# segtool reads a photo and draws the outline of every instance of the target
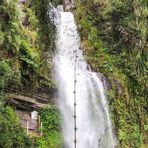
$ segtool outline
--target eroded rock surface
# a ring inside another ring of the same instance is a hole
[[[27,91],[21,92],[23,93],[16,95],[18,94],[11,94],[8,96],[8,100],[7,103],[12,106],[13,106],[17,109],[21,110],[30,111],[36,110],[38,109],[47,107],[49,104],[54,103],[55,99],[54,100],[53,90],[39,90],[32,92]]]
[[[67,11],[68,11],[72,8],[74,8],[74,1],[72,0],[64,0],[64,10]]]

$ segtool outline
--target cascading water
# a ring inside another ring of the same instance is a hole
[[[74,148],[74,142],[75,138],[74,136],[75,132],[74,127],[75,127],[74,123],[74,94],[76,98],[76,119],[77,119],[76,123],[77,127],[76,134],[76,148],[114,148],[115,146],[114,138],[110,119],[109,115],[108,106],[106,98],[104,91],[103,85],[96,73],[92,72],[84,59],[82,52],[80,48],[80,39],[77,31],[77,27],[74,21],[73,13],[67,12],[62,12],[61,7],[60,9],[56,9],[50,14],[54,15],[54,22],[57,29],[57,34],[56,45],[57,51],[54,60],[55,72],[54,77],[57,82],[58,88],[58,101],[59,107],[63,117],[63,124],[64,146],[66,148]]]

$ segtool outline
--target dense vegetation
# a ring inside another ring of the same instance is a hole
[[[59,148],[62,144],[61,126],[61,121],[62,123],[61,119],[59,111],[58,111],[56,106],[49,106],[51,107],[40,110],[41,121],[43,122],[43,136],[40,138],[36,139],[36,147],[41,148]]]
[[[12,108],[6,104],[7,96],[11,93],[20,93],[26,89],[31,91],[38,88],[45,87],[49,88],[54,87],[53,81],[51,79],[51,73],[52,65],[50,61],[53,49],[54,49],[54,27],[49,21],[47,13],[49,0],[43,1],[38,0],[34,1],[29,1],[7,0],[0,0],[0,147],[5,148],[21,148],[25,148],[34,147],[34,138],[30,139],[26,134],[25,130],[21,128],[19,120],[16,114]],[[49,61],[46,61],[48,57]],[[57,116],[53,117],[56,118]]]
[[[47,60],[46,59],[48,55],[45,54],[46,51],[52,51],[53,45],[54,44],[53,39],[54,30],[53,26],[49,25],[49,20],[47,17],[48,1],[42,5],[40,1],[32,2],[27,2],[23,4],[15,0],[11,1],[5,1],[5,0],[1,2],[0,13],[0,49],[1,47],[0,54],[1,68],[3,73],[2,75],[9,79],[9,86],[11,86],[11,90],[20,89],[25,86],[25,87],[36,88],[41,86],[46,83],[51,84],[48,76],[50,70],[47,64]],[[9,76],[5,74],[8,70]],[[4,85],[2,81],[1,83],[2,87]],[[50,29],[50,35],[49,35],[48,31]],[[4,79],[1,80],[5,81]],[[10,75],[11,72],[11,77]]]
[[[0,147],[3,148],[31,148],[31,140],[27,136],[24,129],[22,129],[20,125],[19,120],[16,116],[15,112],[11,108],[7,106],[8,107],[3,107],[1,103],[0,106]]]
[[[147,39],[147,15],[148,17],[147,1],[143,0],[139,1],[134,0],[128,1],[130,0],[100,0],[96,1],[91,0],[87,1],[76,1],[76,8],[74,12],[76,17],[82,41],[82,48],[84,48],[84,52],[86,53],[86,57],[93,70],[103,73],[106,77],[108,81],[109,85],[108,97],[110,100],[110,108],[112,112],[112,118],[117,137],[118,137],[120,147],[128,147],[132,148],[147,147],[146,144],[148,144],[147,138],[148,126],[148,119],[147,115],[148,111],[148,107],[147,76],[148,65],[147,64],[148,52]]]
[[[148,57],[147,32],[148,3],[147,0],[76,0],[75,3],[75,9],[73,9],[81,38],[82,44],[81,46],[85,53],[88,62],[94,71],[103,73],[107,79],[108,83],[108,96],[114,129],[119,143],[119,147],[124,148],[141,148],[148,147],[148,117],[147,115],[148,111],[147,72],[148,68],[147,61]],[[54,51],[55,28],[54,27],[48,18],[48,5],[50,0],[25,0],[21,2],[17,0],[0,0],[0,147],[7,148],[24,148],[35,147],[44,148],[48,147],[53,148],[58,147],[62,144],[62,139],[60,129],[60,125],[61,121],[59,113],[55,107],[51,107],[40,111],[41,118],[43,122],[43,137],[34,138],[29,138],[24,130],[20,125],[19,120],[16,116],[15,110],[6,104],[7,96],[11,93],[20,93],[25,89],[33,90],[43,87],[51,88],[56,86],[51,78],[52,70],[52,63],[51,61]],[[55,0],[51,1],[56,5],[61,4],[61,0]]]

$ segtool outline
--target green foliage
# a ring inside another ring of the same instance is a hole
[[[48,9],[48,1],[35,1],[33,0],[22,3],[17,0],[1,0],[0,3],[0,147],[5,148],[27,148],[32,147],[31,142],[27,136],[25,132],[21,127],[14,111],[10,107],[5,104],[6,102],[7,94],[12,93],[20,93],[21,90],[28,89],[30,90],[35,89],[42,87],[49,88],[54,86],[53,82],[51,79],[51,70],[52,66],[47,63],[47,57],[44,51],[52,50],[54,45],[53,38],[53,34],[54,30],[53,26],[49,21],[47,14]],[[53,134],[49,135],[48,138],[51,146],[59,142],[55,140],[59,138],[59,133],[53,131]],[[46,144],[46,139],[44,136],[44,141]],[[37,142],[42,142],[42,139]],[[50,144],[47,142],[46,146]],[[53,142],[50,141],[52,138]]]
[[[4,34],[1,30],[0,35],[0,45],[2,45],[4,41]]]
[[[128,148],[138,148],[143,146],[147,144],[147,134],[144,127],[148,121],[147,114],[148,102],[146,98],[148,98],[147,94],[147,79],[148,81],[147,72],[147,25],[146,20],[148,12],[147,9],[147,2],[145,1],[114,0],[82,1],[76,0],[76,8],[74,11],[76,18],[82,41],[82,48],[84,48],[86,54],[86,58],[89,64],[91,65],[93,70],[102,72],[106,77],[108,81],[110,88],[108,94],[110,104],[110,108],[112,112],[112,118],[116,134],[119,141],[119,147]]]
[[[15,70],[13,70],[12,61],[10,60],[6,60],[2,59],[4,60],[0,61],[0,92],[2,93],[10,91],[13,89],[17,89],[19,90],[18,86],[19,87],[21,87],[21,77],[19,71]]]
[[[55,28],[52,23],[51,23],[48,15],[49,7],[50,0],[35,0],[37,1],[32,1],[33,5],[33,8],[35,12],[37,15],[37,16],[39,23],[39,31],[40,41],[40,45],[43,49],[45,51],[54,51],[54,42]]]
[[[42,137],[38,139],[37,140],[37,147],[40,148],[53,148],[57,147],[57,148],[61,146],[62,142],[61,125],[61,117],[59,112],[55,106],[51,106],[48,108],[44,109],[39,112],[41,119],[41,120],[43,124],[43,137]]]
[[[5,61],[1,61],[3,62],[0,62],[0,90],[4,89],[6,86],[10,78],[11,73],[11,69],[9,63]]]
[[[51,70],[49,64],[47,63],[47,59],[44,52],[48,50],[52,51],[54,44],[53,38],[54,32],[54,27],[49,21],[47,13],[49,0],[43,2],[41,1],[27,1],[23,4],[22,4],[16,0],[11,0],[7,1],[2,1],[0,4],[0,60],[7,61],[9,60],[11,72],[15,78],[18,73],[19,83],[15,83],[15,87],[19,88],[21,86],[30,89],[30,88],[35,89],[44,86],[49,87],[53,87],[53,83],[49,77],[51,76]],[[12,83],[8,83],[10,88]],[[6,83],[7,86],[7,82]]]
[[[19,121],[11,107],[6,106],[8,107],[3,107],[3,106],[0,102],[0,147],[7,148],[27,148],[25,147],[29,148],[29,147],[31,148],[31,143],[29,139],[27,137],[25,132],[21,127],[19,123]]]

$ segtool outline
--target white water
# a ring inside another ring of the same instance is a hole
[[[63,117],[63,124],[64,146],[66,148],[74,148],[74,84],[75,72],[76,74],[76,100],[77,104],[76,108],[77,120],[77,148],[115,148],[114,136],[113,135],[111,122],[110,120],[108,106],[104,90],[103,85],[97,74],[91,71],[84,58],[82,52],[79,47],[80,47],[80,39],[77,31],[77,27],[74,21],[73,13],[67,12],[63,12],[60,10],[54,9],[54,16],[55,16],[54,20],[57,30],[57,37],[56,44],[57,52],[54,59],[55,71],[54,77],[57,82],[59,95],[58,100],[59,107]],[[73,70],[76,65],[76,71]]]

